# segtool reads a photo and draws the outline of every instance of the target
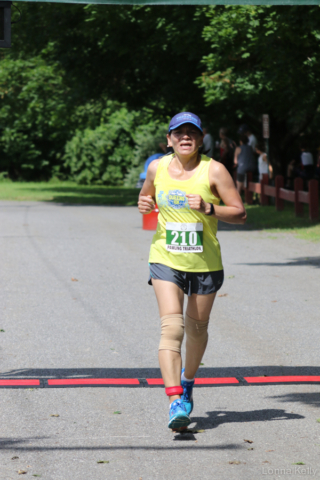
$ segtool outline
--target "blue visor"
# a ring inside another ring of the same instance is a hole
[[[173,130],[184,124],[189,123],[193,124],[194,125],[203,133],[202,124],[200,118],[196,115],[190,112],[181,112],[173,117],[170,122],[168,131],[169,133]]]

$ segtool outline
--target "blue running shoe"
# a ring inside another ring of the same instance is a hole
[[[181,397],[181,401],[182,400],[184,404],[188,415],[190,415],[193,409],[193,391],[194,381],[189,382],[181,380],[181,385],[183,389],[183,393]],[[185,369],[184,370],[183,368],[181,373],[183,373]]]
[[[185,428],[190,424],[190,419],[187,413],[184,403],[179,399],[173,401],[170,407],[168,428],[174,429],[175,430]]]

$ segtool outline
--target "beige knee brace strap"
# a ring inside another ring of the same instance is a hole
[[[194,344],[207,344],[208,338],[208,329],[209,319],[206,321],[198,321],[186,314],[185,317],[185,329],[188,341],[190,341]]]
[[[159,350],[171,350],[180,353],[181,351],[181,346],[183,338],[184,333],[184,329],[183,314],[172,314],[161,317],[161,338],[159,348]]]

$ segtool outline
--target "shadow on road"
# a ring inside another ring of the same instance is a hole
[[[319,392],[309,392],[303,393],[297,392],[299,393],[291,393],[282,395],[267,397],[273,399],[278,399],[279,401],[287,403],[288,402],[294,402],[303,403],[308,405],[312,405],[316,407],[320,407],[320,396]]]
[[[128,450],[132,451],[134,450],[161,451],[172,450],[173,446],[131,445],[109,445],[103,444],[95,446],[84,445],[70,446],[35,445],[34,443],[38,441],[49,441],[53,438],[45,437],[26,437],[22,438],[4,438],[0,439],[0,447],[2,451],[36,452],[57,451],[105,451]],[[202,446],[200,445],[195,448],[198,450],[238,450],[243,448],[243,445],[239,444],[222,444],[218,445],[210,445]],[[180,450],[190,449],[194,450],[194,446],[176,446],[173,448]],[[106,441],[110,441],[111,436],[106,438]]]
[[[305,418],[305,417],[298,414],[288,413],[284,410],[280,409],[265,409],[261,410],[256,410],[243,412],[235,411],[225,411],[219,410],[207,412],[207,417],[192,417],[192,424],[196,421],[196,425],[191,428],[195,430],[208,430],[216,428],[220,425],[228,423],[241,423],[260,422],[284,420],[299,420]],[[191,440],[195,440],[193,433],[178,433],[174,439],[175,441]]]
[[[298,257],[293,259],[289,259],[289,261],[285,262],[269,262],[249,263],[238,263],[237,265],[263,266],[312,266],[318,268],[320,268],[320,256],[316,256],[314,257]]]

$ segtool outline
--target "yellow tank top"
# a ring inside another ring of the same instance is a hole
[[[173,158],[173,154],[164,157],[160,160],[155,178],[156,200],[159,210],[157,230],[153,238],[149,258],[149,263],[160,263],[175,269],[186,272],[201,272],[218,271],[223,269],[219,242],[216,236],[218,222],[216,218],[190,209],[186,194],[199,194],[207,202],[219,205],[220,199],[214,196],[211,190],[209,182],[209,168],[211,159],[203,155],[194,175],[190,179],[181,181],[173,179],[169,176],[168,167]]]

